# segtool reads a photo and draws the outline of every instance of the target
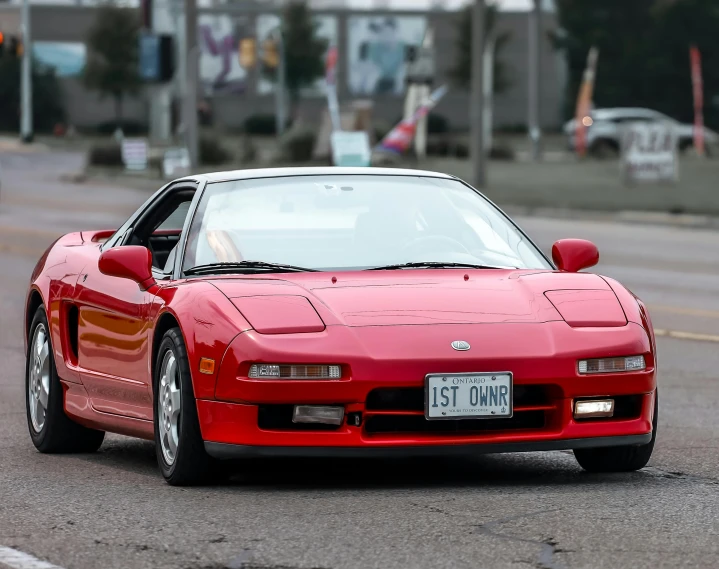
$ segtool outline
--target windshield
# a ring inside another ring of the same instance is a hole
[[[472,264],[489,266],[546,269],[551,267],[541,254],[505,216],[469,187],[456,180],[414,176],[328,175],[241,180],[207,184],[190,229],[183,270],[203,265],[249,261],[260,261],[319,270],[351,270],[425,261]]]

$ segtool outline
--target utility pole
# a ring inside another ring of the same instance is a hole
[[[541,159],[541,133],[540,110],[540,77],[541,55],[541,0],[533,0],[533,8],[529,14],[528,46],[529,91],[528,102],[528,120],[529,136],[531,143],[531,158],[536,161]]]
[[[486,154],[484,140],[485,136],[484,127],[484,74],[483,70],[484,58],[484,45],[486,8],[485,0],[475,0],[472,18],[471,75],[470,112],[470,158],[473,168],[472,183],[477,188],[483,188],[486,183]]]
[[[30,0],[23,0],[21,17],[22,21],[22,44],[23,50],[21,71],[21,140],[25,143],[31,143],[33,139],[33,120],[32,85],[32,50],[31,27]]]
[[[184,56],[186,60],[184,68],[186,75],[184,110],[185,137],[191,165],[193,169],[197,168],[199,162],[198,139],[198,128],[197,97],[199,69],[199,52],[197,44],[197,30],[198,20],[196,0],[185,0],[185,49]]]
[[[283,35],[282,31],[282,24],[276,29],[276,46],[278,58],[276,94],[276,130],[278,138],[283,134],[286,123],[287,125],[285,100],[286,82],[286,62]]]

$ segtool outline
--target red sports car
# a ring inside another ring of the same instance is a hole
[[[554,243],[551,262],[507,216],[471,186],[450,175],[397,169],[304,168],[255,170],[190,176],[159,189],[120,229],[71,233],[59,239],[43,255],[33,273],[27,297],[25,338],[27,342],[26,392],[29,432],[40,452],[91,452],[99,449],[106,431],[154,440],[161,473],[171,485],[203,481],[223,459],[269,455],[334,456],[505,452],[572,449],[581,467],[594,472],[642,469],[652,454],[657,428],[656,346],[650,318],[643,303],[615,280],[579,271],[599,262],[595,245],[573,238]]]

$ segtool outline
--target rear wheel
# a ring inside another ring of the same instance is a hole
[[[652,454],[656,439],[658,420],[658,390],[655,395],[652,437],[650,442],[643,445],[632,445],[602,448],[582,449],[574,449],[574,456],[582,468],[590,472],[625,472],[638,470],[646,466]]]
[[[47,317],[44,309],[41,305],[36,312],[31,323],[28,341],[28,351],[26,365],[26,406],[28,426],[32,442],[39,451],[45,453],[69,453],[94,452],[102,445],[105,432],[84,427],[73,421],[65,414],[63,388],[56,371]]]
[[[173,328],[166,332],[160,344],[155,371],[155,411],[154,416],[156,453],[159,466],[164,478],[169,484],[178,486],[200,484],[208,480],[214,466],[212,459],[206,454],[200,431],[186,348],[179,328]]]

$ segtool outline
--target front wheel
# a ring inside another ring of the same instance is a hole
[[[102,445],[105,432],[87,428],[71,420],[65,413],[63,388],[56,371],[48,322],[45,310],[42,306],[37,309],[32,321],[28,338],[28,351],[26,363],[25,393],[28,428],[34,446],[42,453],[71,453],[94,452]]]
[[[632,445],[601,448],[575,449],[574,454],[577,461],[582,468],[590,472],[625,472],[638,470],[646,466],[652,454],[656,439],[658,420],[658,389],[655,393],[652,436],[651,441],[643,445]]]
[[[159,466],[163,476],[170,485],[184,486],[203,483],[207,480],[214,464],[211,458],[206,454],[200,431],[186,348],[179,328],[173,328],[166,332],[160,344],[155,371],[155,411],[154,416],[156,453]]]

